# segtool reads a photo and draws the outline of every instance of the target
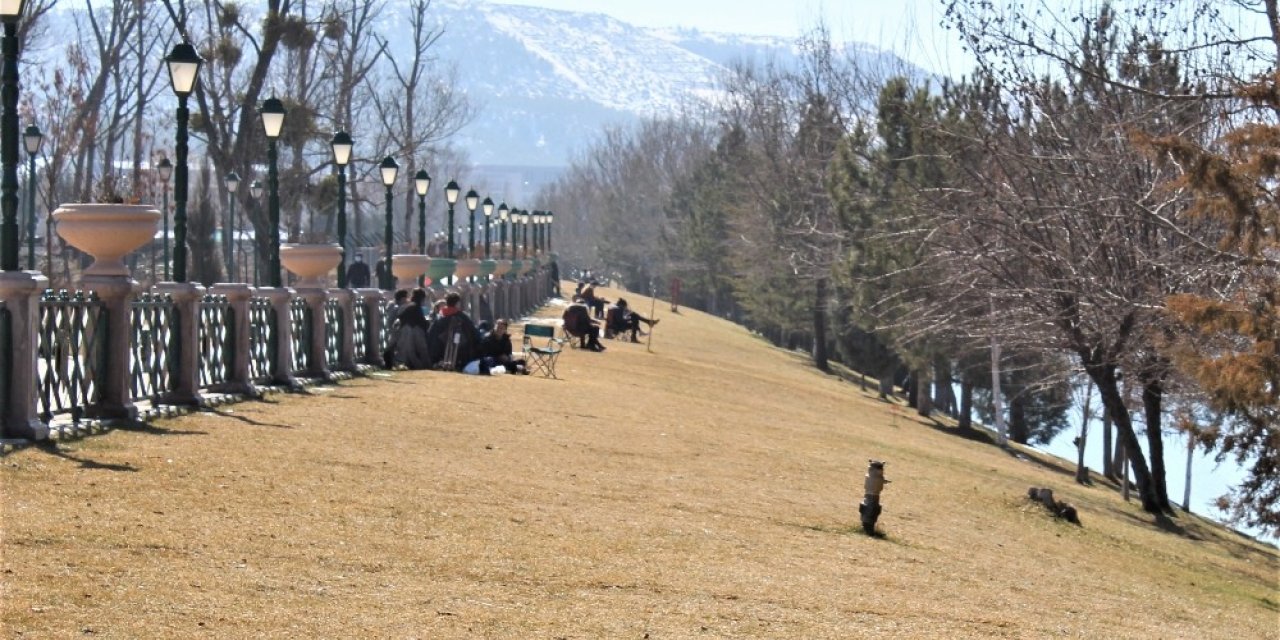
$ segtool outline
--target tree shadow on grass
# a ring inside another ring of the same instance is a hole
[[[82,469],[115,471],[122,472],[139,472],[138,468],[128,464],[104,463],[73,455],[59,447],[58,443],[49,441],[43,441],[35,445],[38,449],[55,456],[78,463]]]
[[[145,421],[123,421],[110,424],[111,428],[115,430],[152,435],[165,436],[188,435],[205,435],[209,432],[198,430],[166,429]]]
[[[219,410],[215,408],[206,408],[201,412],[210,413],[222,417],[233,419],[253,426],[267,427],[285,429],[294,429],[295,427],[291,425],[278,424],[258,421],[244,415]]]
[[[1007,455],[1021,461],[1029,462],[1049,471],[1072,478],[1072,482],[1074,482],[1075,470],[1068,468],[1039,456],[1022,451],[1014,447],[1010,446],[1003,449]]]
[[[1164,532],[1174,534],[1192,541],[1205,541],[1203,536],[1184,527],[1167,514],[1143,514],[1150,515],[1151,519],[1135,513],[1109,505],[1108,510],[1130,521],[1147,526],[1154,526]]]

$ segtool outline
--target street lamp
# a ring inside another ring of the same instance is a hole
[[[236,195],[241,179],[235,171],[230,171],[224,179],[224,183],[229,193],[229,201],[228,214],[224,226],[224,243],[225,261],[228,281],[232,281],[234,277],[235,219],[235,209]]]
[[[0,182],[0,209],[3,213],[3,220],[0,224],[0,268],[4,271],[19,271],[19,267],[18,186],[17,174],[19,126],[17,110],[19,85],[17,24],[26,3],[22,0],[4,0],[0,5],[0,19],[5,24],[1,50],[4,65],[0,73],[0,100],[4,105],[0,114],[0,162],[3,176]]]
[[[491,198],[486,197],[482,204],[482,208],[484,216],[484,257],[486,260],[490,259],[490,219],[494,210],[494,204]]]
[[[268,144],[268,228],[269,234],[268,243],[268,286],[278,288],[282,286],[282,278],[279,253],[280,201],[279,197],[278,160],[277,140],[281,133],[286,113],[286,109],[280,100],[273,96],[263,102],[259,110]]]
[[[26,128],[23,137],[24,147],[29,156],[27,210],[28,244],[28,263],[27,268],[30,272],[35,270],[35,231],[36,227],[35,216],[35,164],[44,136],[36,125],[32,124]]]
[[[427,253],[426,244],[426,233],[425,216],[426,212],[425,203],[425,197],[429,189],[431,181],[431,177],[425,169],[420,169],[415,175],[414,179],[416,192],[419,198],[419,219],[418,240],[419,252],[424,255]]]
[[[260,201],[264,192],[264,188],[260,180],[254,180],[250,187],[250,194],[255,202]],[[252,246],[255,248],[254,259],[251,261],[253,265],[253,280],[254,286],[259,286],[259,269],[256,249],[257,245],[256,240],[256,233],[255,236],[255,241]]]
[[[342,255],[338,270],[338,288],[346,288],[346,261],[347,257],[346,236],[346,167],[349,162],[354,143],[350,135],[344,131],[337,131],[331,139],[331,148],[337,175],[338,196],[337,209],[337,227],[338,241]]]
[[[386,254],[384,264],[382,288],[388,290],[393,288],[392,264],[393,226],[393,186],[395,182],[399,167],[396,161],[390,156],[386,156],[379,165],[382,181],[386,189],[385,196],[385,234]]]
[[[535,210],[532,216],[533,227],[532,234],[533,236],[534,252],[536,256],[541,250],[542,212],[537,210]]]
[[[506,259],[506,230],[509,213],[509,209],[504,201],[498,206],[500,239],[499,245],[500,251],[500,259]]]
[[[174,281],[184,284],[187,280],[186,214],[188,171],[187,163],[188,147],[188,129],[189,111],[186,103],[198,79],[198,73],[203,61],[191,44],[184,39],[174,47],[165,59],[170,77],[172,88],[178,99],[176,148],[176,172],[174,190],[175,207],[174,218],[175,241],[174,252]]]
[[[475,211],[479,204],[479,197],[475,190],[473,189],[468,191],[465,197],[466,205],[469,211],[467,255],[469,258],[473,255],[475,244]]]
[[[169,238],[169,183],[173,170],[173,165],[167,157],[162,157],[157,164],[157,173],[163,184],[163,234],[162,238],[164,271],[165,281],[171,280],[170,267]]]
[[[554,215],[552,211],[546,211],[546,248],[548,252],[552,252],[552,234],[554,219]]]
[[[451,259],[455,257],[454,250],[454,238],[452,229],[454,225],[454,206],[456,203],[459,195],[460,189],[455,181],[450,181],[446,187],[445,192],[446,200],[448,207],[448,216],[447,223],[444,230],[448,237],[448,253],[447,257]]]
[[[522,210],[520,221],[523,227],[523,256],[526,260],[529,256],[529,237],[530,215],[528,210]]]

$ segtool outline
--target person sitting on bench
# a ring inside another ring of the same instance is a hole
[[[610,307],[607,313],[605,335],[607,339],[630,330],[631,335],[630,340],[634,342],[639,342],[637,336],[642,322],[651,327],[659,321],[647,319],[634,312],[629,310],[627,301],[620,298],[615,305]]]
[[[605,348],[599,341],[600,330],[598,324],[591,319],[586,306],[582,304],[572,304],[567,307],[562,316],[564,330],[569,335],[579,339],[582,348],[598,352],[603,352]]]

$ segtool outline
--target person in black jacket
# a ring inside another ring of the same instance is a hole
[[[359,254],[355,254],[352,262],[348,267],[346,277],[346,283],[349,288],[366,288],[370,286],[370,271],[368,265],[363,261],[363,257]]]
[[[438,320],[432,322],[427,338],[431,361],[436,368],[459,371],[470,361],[476,359],[475,350],[480,338],[474,322],[459,306],[461,298],[457,292],[450,292],[445,299],[445,305]]]
[[[599,342],[600,328],[596,322],[590,318],[590,313],[584,304],[575,303],[568,306],[562,315],[563,327],[566,333],[579,339],[582,348],[598,352],[604,351],[605,347]]]
[[[412,294],[410,304],[403,306],[396,318],[392,338],[394,346],[393,364],[415,370],[429,368],[432,364],[427,340],[430,324],[426,317],[423,306],[428,298],[425,290],[416,287]]]
[[[525,359],[517,359],[513,357],[513,349],[508,329],[508,320],[500,318],[496,320],[494,329],[483,336],[478,344],[477,353],[482,361],[482,370],[489,369],[500,365],[504,367],[508,373],[528,373]]]

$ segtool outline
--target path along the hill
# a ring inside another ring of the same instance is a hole
[[[1277,638],[1277,555],[1186,516],[1161,529],[1106,487],[1076,488],[1062,469],[1028,461],[922,423],[896,404],[886,404],[723,321],[688,310],[674,315],[660,303],[652,348],[608,340],[606,354],[567,350],[560,359],[560,381],[521,376],[484,377],[424,372],[381,374],[314,389],[307,395],[281,395],[50,447],[26,449],[1,459],[3,631],[6,637],[95,637],[682,638],[687,637],[874,638],[1047,637]],[[888,460],[881,540],[860,534],[856,509],[868,457]],[[1028,485],[1050,486],[1080,506],[1084,528],[1056,522],[1024,498]],[[649,299],[628,294],[634,308],[649,312]]]

